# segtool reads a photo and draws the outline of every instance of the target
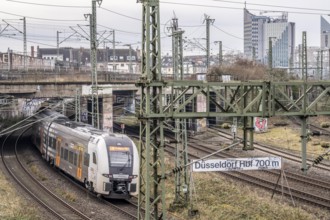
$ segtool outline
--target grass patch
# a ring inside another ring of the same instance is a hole
[[[44,181],[48,179],[43,175],[42,174],[39,169],[38,169],[36,165],[32,164],[29,165],[29,166],[32,173],[33,173],[37,176],[40,181]]]
[[[215,173],[193,173],[194,184],[197,192],[195,196],[196,200],[193,204],[194,208],[198,208],[199,212],[199,217],[195,219],[205,220],[216,219],[220,220],[224,219],[229,220],[254,219],[273,219],[284,220],[282,219],[299,220],[303,219],[306,220],[319,218],[300,208],[291,207],[286,204],[270,199],[271,194],[267,192],[263,192],[263,197],[260,197],[260,192],[256,192],[251,190],[242,183],[236,183],[221,176]],[[172,202],[174,198],[174,189],[173,184],[169,183],[170,180],[167,180],[166,185],[167,192],[166,197],[168,203]],[[188,210],[186,209],[179,212],[175,212],[174,214],[184,219],[192,219],[188,215]],[[326,214],[321,211],[319,216],[327,216]]]
[[[77,198],[76,194],[64,190],[56,189],[57,194],[59,194],[63,197],[68,201],[70,202],[74,202],[78,199]]]
[[[276,127],[272,128],[269,128],[267,133],[255,133],[254,138],[256,142],[258,142],[271,145],[280,148],[287,149],[295,151],[301,151],[301,146],[300,129],[299,131],[288,127]],[[310,137],[308,142],[307,143],[307,153],[311,156],[316,156],[324,153],[324,149],[321,145],[323,141],[322,140],[323,137],[317,136]],[[242,134],[242,131],[239,132]]]
[[[18,220],[22,219],[27,220],[33,220],[40,219],[38,216],[36,208],[32,207],[29,205],[23,200],[18,196],[14,188],[10,187],[13,185],[8,182],[0,171],[0,219],[11,220]]]

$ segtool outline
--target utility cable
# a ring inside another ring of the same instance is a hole
[[[209,8],[215,8],[230,9],[237,10],[241,10],[244,8],[232,7],[223,6],[211,5],[200,4],[186,3],[180,3],[174,2],[160,1],[160,3],[167,4],[179,5],[186,6],[202,7]],[[288,11],[286,10],[285,12],[296,14],[301,14],[318,15],[329,15],[325,13],[320,13],[306,12],[292,11]],[[267,11],[264,9],[248,9],[251,11]]]
[[[9,130],[12,128],[20,124],[21,123],[26,121],[30,119],[39,113],[36,113],[26,118],[11,126],[1,131],[0,136],[11,132],[14,131],[16,130]],[[55,104],[53,107],[49,108],[52,109],[60,106],[61,103],[59,103]],[[22,126],[16,129],[17,130],[21,128],[25,126]],[[46,108],[40,111],[40,112],[44,111]]]
[[[142,22],[142,19],[137,18],[133,17],[120,13],[116,12],[112,10],[106,9],[108,8],[101,7],[100,8],[104,10],[112,13],[115,14],[128,18],[134,20]]]
[[[91,6],[79,6],[75,5],[77,6],[69,5],[61,5],[45,4],[31,2],[27,2],[14,0],[7,0],[5,1],[16,3],[26,4],[33,5],[42,6],[53,7],[57,7],[72,8],[91,8]]]
[[[43,18],[33,17],[21,15],[7,12],[1,11],[0,12],[0,13],[10,15],[21,17],[25,17],[26,18],[39,20],[54,21],[72,22],[82,21],[86,21],[84,20],[76,20],[72,19],[74,20],[64,19],[51,19]]]
[[[27,40],[27,42],[31,43],[38,44],[42,45],[56,48],[57,46],[52,45],[38,42],[34,41]],[[16,38],[9,36],[0,36],[1,37],[3,37],[15,40],[22,41],[24,40]]]
[[[330,10],[323,9],[309,8],[301,7],[285,6],[276,5],[262,4],[253,3],[241,2],[236,1],[220,0],[214,0],[212,1],[220,2],[224,2],[236,4],[251,5],[260,6],[273,7],[282,8],[286,8],[298,10],[305,10],[318,11],[322,11],[329,12],[330,14]]]
[[[230,33],[225,31],[222,29],[221,29],[213,24],[212,26],[224,33],[232,37],[242,40],[245,40],[243,38],[236,36]]]
[[[117,29],[112,28],[99,24],[96,25],[107,29],[114,30],[120,32],[132,34],[136,34],[140,35],[142,33],[135,32],[125,31]]]

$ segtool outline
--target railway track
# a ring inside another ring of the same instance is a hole
[[[69,181],[78,188],[86,193],[90,194],[89,195],[99,199],[102,203],[119,212],[123,215],[123,218],[127,216],[127,219],[137,219],[137,205],[132,202],[128,200],[111,200],[105,199],[101,197],[97,197],[97,195],[91,192],[79,183],[66,175],[66,174],[60,171],[58,172],[61,176]]]
[[[288,181],[288,185],[290,186],[293,198],[308,203],[319,206],[323,208],[330,209],[330,183],[325,181],[320,180],[310,177],[292,172],[289,171],[285,171]],[[256,185],[269,190],[273,190],[275,188],[277,180],[280,174],[279,171],[263,170],[264,171],[259,171],[241,172],[237,171],[233,172],[224,172],[220,174],[226,175],[239,180],[248,182],[254,185]],[[215,148],[211,147],[204,143],[200,143],[201,140],[194,140],[189,142],[190,154],[190,158],[194,158],[196,159],[215,152]],[[226,152],[222,152],[216,155],[219,158],[234,158],[234,155]],[[284,194],[290,197],[290,193],[286,187]],[[279,193],[283,193],[278,189],[276,192]]]
[[[294,199],[315,205],[323,208],[330,209],[330,184],[327,182],[319,180],[292,172],[286,170],[286,176],[289,182],[290,187],[294,185],[295,187],[290,189]],[[268,190],[273,191],[276,186],[277,180],[280,174],[279,171],[254,171],[245,173],[237,171],[233,172],[221,172],[221,174],[241,181],[244,181]],[[197,159],[215,152],[215,149],[209,147],[201,140],[190,138],[188,145],[189,147],[189,157],[192,159]],[[261,146],[256,147],[269,155],[269,153],[283,157],[289,160],[293,160],[299,162],[298,157],[294,155],[287,156],[288,153],[283,151],[280,154],[276,152],[277,149],[268,150],[268,148]],[[291,196],[288,188],[284,186],[283,192],[280,187],[275,190],[276,193],[282,193],[287,196]],[[234,158],[235,156],[224,152],[215,155],[219,158]],[[174,155],[174,147],[168,144],[165,150]],[[126,131],[136,135],[136,128],[134,131],[126,127]],[[324,165],[321,169],[327,169],[327,165]],[[226,138],[230,138],[226,135],[220,135]],[[219,131],[214,131],[218,135]],[[310,190],[307,193],[305,189]]]
[[[92,219],[82,213],[67,203],[49,190],[34,177],[35,174],[30,173],[24,165],[24,162],[21,162],[19,156],[20,149],[24,148],[23,143],[26,137],[22,137],[25,130],[21,134],[17,135],[17,133],[8,135],[7,137],[3,138],[1,152],[1,156],[4,166],[10,175],[18,185],[42,207],[58,219]],[[137,214],[138,208],[137,204],[129,200],[109,200],[97,197],[97,195],[90,192],[80,184],[62,172],[58,170],[61,175],[77,187],[97,199],[103,204],[115,212],[116,212],[116,216],[121,216],[120,219],[138,219]]]
[[[290,153],[286,151],[264,144],[258,143],[259,142],[254,142],[254,148],[263,152],[278,156],[280,156],[283,158],[296,162],[301,163],[301,157],[293,153]],[[213,129],[209,129],[209,132],[214,133],[228,140],[232,140],[232,135],[226,132],[221,129],[215,128],[211,128]],[[330,165],[323,162],[322,162],[315,166],[313,167],[316,168],[327,171],[330,171]],[[311,164],[313,163],[313,159],[307,159],[307,161]],[[242,138],[238,137],[237,140],[242,140]]]
[[[24,145],[23,143],[26,137],[23,136],[27,129],[24,131],[19,131],[22,133],[15,132],[10,134],[3,138],[1,150],[1,156],[4,166],[8,173],[21,188],[36,202],[51,214],[55,217],[59,219],[68,219],[72,220],[79,219],[84,219],[88,220],[92,218],[90,218],[80,211],[69,204],[53,193],[48,189],[44,186],[36,179],[31,175],[20,160],[19,155],[19,151]]]
[[[221,174],[237,180],[243,181],[260,187],[268,190],[273,191],[277,185],[276,180],[279,176],[279,172],[270,171],[272,172],[262,171],[267,173],[267,175],[274,175],[273,181],[269,180],[271,178],[265,178],[265,176],[256,175],[256,172],[260,172],[260,171],[252,172],[248,172],[233,171],[229,172],[221,172]],[[294,199],[298,200],[318,206],[323,208],[330,209],[330,197],[325,197],[308,193],[303,190],[296,189],[294,188],[290,188],[292,195]],[[190,151],[189,155],[190,159],[198,159],[206,155],[213,153],[215,149],[208,149],[204,146],[200,146],[196,147],[196,144],[189,144]],[[274,191],[279,194],[282,193],[290,198],[291,195],[287,187],[285,185],[283,191],[279,187]],[[213,155],[217,158],[222,158],[227,157],[233,158],[234,156],[222,152],[215,155]],[[166,150],[170,153],[174,155],[175,149],[172,145],[167,145]],[[310,180],[301,180],[300,178],[299,182],[303,181],[305,184],[310,185],[314,179]],[[321,186],[324,188],[324,192],[329,192],[330,186]],[[286,173],[287,178],[293,180],[288,173]],[[190,153],[192,148],[195,153]],[[328,183],[325,184],[329,185]],[[320,184],[320,182],[317,183]]]
[[[315,135],[325,135],[329,136],[330,135],[330,131],[327,129],[320,127],[317,126],[310,123],[308,125],[311,130],[310,132]],[[292,122],[293,123],[298,126],[300,127],[301,125],[301,121],[296,117],[292,116],[288,116],[289,120],[290,118]]]

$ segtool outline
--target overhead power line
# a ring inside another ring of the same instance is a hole
[[[230,33],[223,30],[213,24],[212,26],[224,33],[235,38],[242,40],[245,40],[241,37],[239,37]]]
[[[186,6],[202,7],[211,8],[215,8],[230,9],[237,10],[241,10],[244,8],[236,7],[223,6],[211,5],[202,4],[184,3],[170,2],[164,1],[160,1],[160,3],[165,4],[181,5]],[[330,15],[327,13],[316,13],[310,12],[294,11],[290,11],[286,10],[284,11],[293,14],[301,14],[318,15]],[[265,9],[248,9],[251,11],[265,11]]]
[[[112,10],[107,9],[103,7],[99,7],[104,10],[118,15],[131,19],[136,20],[141,22],[143,20],[138,18],[133,17],[123,14],[116,12]]]
[[[212,1],[220,2],[224,2],[236,4],[251,5],[260,6],[271,7],[282,8],[286,8],[298,10],[305,10],[318,11],[322,11],[329,12],[330,14],[330,10],[324,9],[308,8],[302,7],[286,6],[275,5],[265,4],[250,3],[246,2],[231,1],[225,0],[214,0]]]
[[[25,4],[34,5],[40,6],[55,7],[73,8],[92,8],[89,6],[80,6],[74,5],[76,6],[70,5],[62,5],[46,4],[36,3],[32,2],[28,2],[13,0],[5,0],[7,1],[15,3]]]
[[[56,44],[55,46],[53,45],[43,43],[39,42],[31,41],[27,40],[27,42],[35,44],[39,44],[42,45],[56,48]],[[22,41],[22,39],[20,39],[10,36],[0,36],[2,37],[9,38],[15,40]]]
[[[56,21],[71,22],[76,21],[74,22],[80,21],[80,22],[82,21],[86,21],[81,19],[80,20],[76,20],[60,19],[54,19],[40,18],[27,16],[21,15],[16,14],[2,11],[0,11],[0,13],[10,15],[21,17],[25,17],[31,19],[41,20],[52,21]]]
[[[142,34],[138,32],[133,32],[121,30],[112,28],[99,24],[96,24],[99,26],[107,29],[114,30],[120,32],[132,34]]]

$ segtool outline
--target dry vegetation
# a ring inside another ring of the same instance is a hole
[[[329,213],[319,210],[317,212],[317,216],[313,215],[302,209],[293,207],[282,201],[279,196],[275,199],[271,201],[271,193],[258,189],[254,189],[243,184],[225,178],[215,173],[193,173],[193,180],[196,190],[194,197],[193,207],[199,209],[199,216],[195,219],[206,220],[224,220],[259,219],[275,219],[284,220],[282,219],[298,220],[305,219],[303,220],[327,219]],[[166,188],[167,190],[166,199],[169,203],[173,201],[174,197],[173,179],[166,180]],[[192,219],[188,215],[188,209],[173,213],[177,216],[179,216],[183,219]],[[167,164],[169,165],[171,159],[167,159]]]
[[[0,219],[5,220],[13,219],[32,220],[39,219],[38,215],[37,214],[37,210],[28,205],[28,204],[21,199],[21,197],[17,196],[17,193],[10,183],[6,180],[1,171],[0,172]]]
[[[77,195],[71,192],[64,190],[57,189],[55,190],[57,194],[59,194],[65,198],[67,200],[65,201],[74,202],[77,200]]]
[[[208,75],[212,82],[212,76],[226,75],[230,75],[234,78],[233,79],[242,81],[255,80],[269,80],[270,78],[270,74],[266,66],[261,64],[256,63],[253,61],[248,60],[239,58],[237,58],[235,62],[233,64],[214,67],[209,70]],[[288,75],[287,75],[286,71],[278,69],[273,69],[271,75],[271,79],[274,80],[281,80],[281,81],[290,79]]]
[[[31,165],[30,163],[30,168],[31,172],[35,174],[38,178],[40,181],[44,181],[48,179],[44,176],[42,174],[39,170],[36,165]]]
[[[271,125],[273,120],[277,122],[272,123],[275,124],[279,123],[275,120],[277,119],[270,118],[270,125],[266,133],[255,133],[254,138],[256,142],[268,144],[277,147],[294,151],[300,152],[301,148],[300,127],[290,126],[290,121],[286,122],[287,126],[283,126],[277,127]],[[326,149],[321,145],[327,145],[330,141],[328,136],[309,136],[309,139],[307,143],[307,152],[309,156],[315,157],[324,153]],[[318,119],[316,118],[313,120],[317,121]],[[329,157],[325,157],[325,159],[329,159]]]

